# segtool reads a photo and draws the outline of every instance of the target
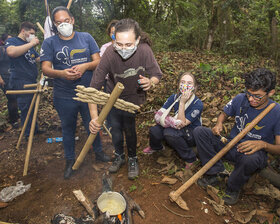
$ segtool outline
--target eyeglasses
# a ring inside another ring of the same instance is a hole
[[[260,101],[263,97],[267,95],[267,93],[264,95],[262,96],[249,93],[251,92],[245,91],[246,94],[248,98],[253,97],[254,100]]]

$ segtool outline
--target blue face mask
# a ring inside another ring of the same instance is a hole
[[[116,34],[112,34],[111,37],[112,40],[116,40],[115,35]]]

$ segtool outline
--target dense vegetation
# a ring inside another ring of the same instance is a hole
[[[90,32],[100,45],[108,41],[105,30],[108,23],[113,19],[119,19],[127,17],[133,18],[139,22],[143,29],[150,34],[154,43],[154,49],[158,51],[172,51],[188,49],[203,49],[215,51],[225,54],[240,54],[246,57],[256,55],[267,56],[278,61],[279,35],[278,31],[280,15],[279,16],[280,0],[169,0],[73,0],[71,10],[76,20],[76,29],[78,30]],[[15,35],[18,29],[18,25],[23,21],[40,22],[43,26],[46,14],[45,1],[49,3],[50,10],[59,5],[67,5],[68,0],[0,0],[0,32],[6,31]]]

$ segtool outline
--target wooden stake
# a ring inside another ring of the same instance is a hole
[[[26,155],[24,167],[23,176],[26,176],[27,174],[28,169],[29,161],[33,139],[35,128],[37,116],[39,105],[41,95],[39,94],[37,94],[35,106],[33,117],[32,121],[31,128],[28,140],[27,150]],[[42,87],[40,84],[39,86],[39,90],[40,92]]]
[[[45,33],[44,29],[38,21],[36,24],[43,34],[45,34]]]
[[[107,103],[106,104],[103,108],[97,120],[97,121],[99,124],[103,124],[103,123],[111,109],[122,92],[124,88],[123,84],[119,82],[118,82],[115,87],[109,98]],[[90,148],[96,137],[96,134],[90,134],[81,152],[72,168],[73,170],[77,170],[83,161],[86,155]]]
[[[92,208],[94,207],[93,203],[85,196],[81,190],[74,190],[73,192],[79,202],[84,206],[87,211],[91,216],[93,218],[93,222],[94,221],[96,217],[95,216],[94,212]]]
[[[21,133],[16,146],[16,149],[19,149],[23,136],[29,120],[31,112],[32,112],[35,102],[36,98],[38,93],[37,93],[35,94],[34,94],[29,108],[25,121],[23,127],[21,131]]]
[[[175,191],[170,192],[169,197],[171,201],[175,201],[179,206],[180,207],[185,210],[189,210],[185,208],[187,208],[186,202],[182,199],[180,195],[186,190],[197,180],[205,173],[219,160],[235,145],[253,128],[257,125],[260,120],[273,109],[276,104],[272,103],[263,111],[250,123],[233,139],[210,160],[195,174],[186,182],[179,188]]]

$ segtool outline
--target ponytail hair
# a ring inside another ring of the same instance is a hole
[[[152,42],[148,34],[147,33],[142,31],[139,25],[135,20],[128,18],[124,19],[123,19],[118,22],[115,27],[115,34],[121,32],[126,32],[132,30],[135,34],[135,39],[137,39],[140,35],[140,43],[147,43],[150,47],[152,44]]]
[[[54,23],[55,23],[54,18],[56,13],[60,11],[66,11],[71,18],[73,18],[73,16],[69,9],[66,7],[63,6],[59,6],[53,9],[51,14],[52,26],[52,31],[57,34],[58,32],[56,27]]]

